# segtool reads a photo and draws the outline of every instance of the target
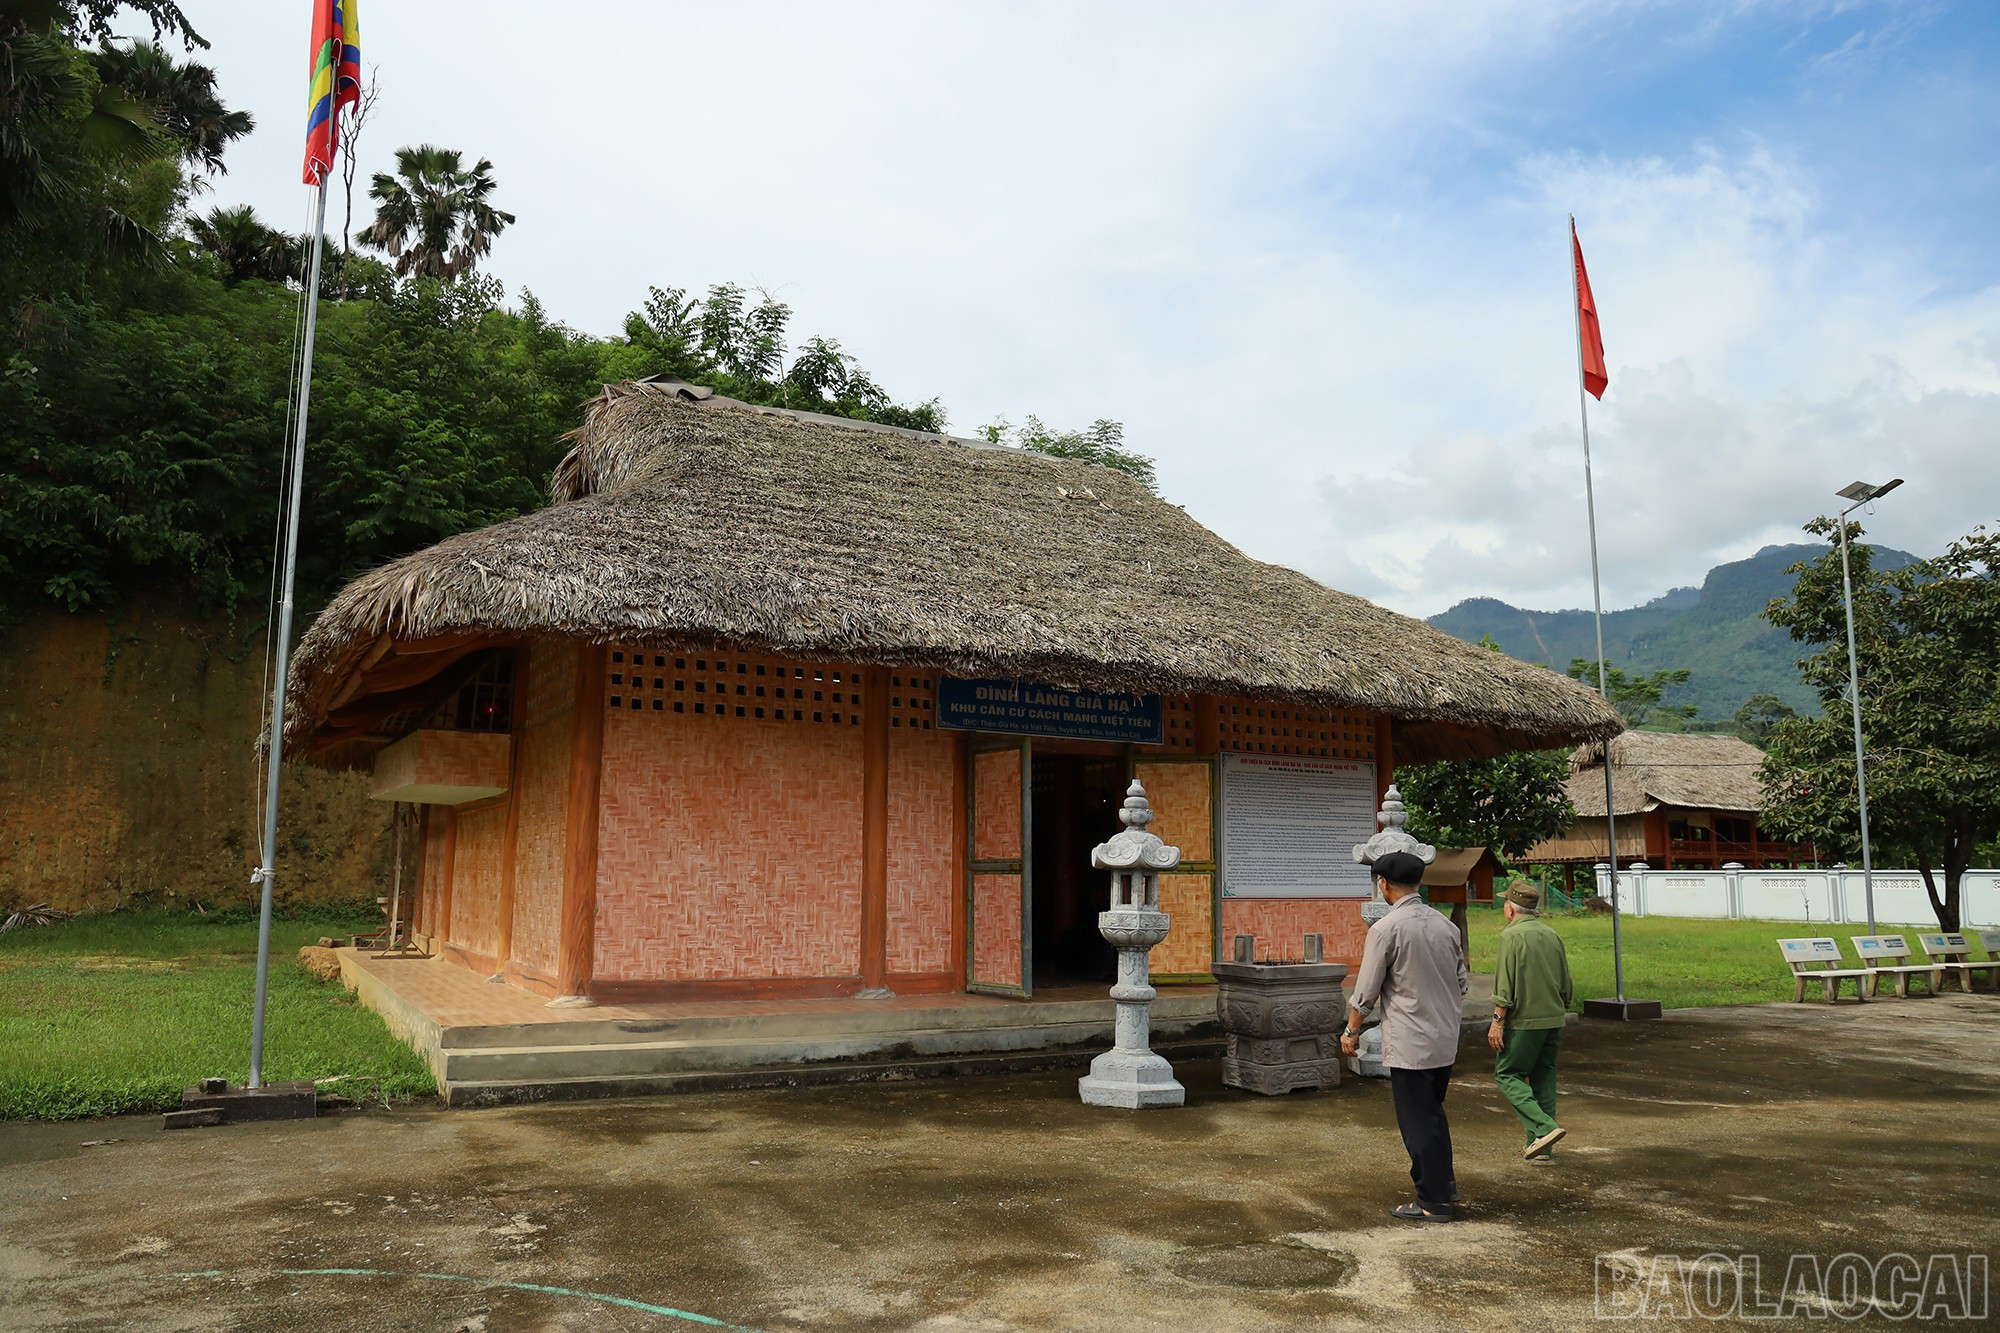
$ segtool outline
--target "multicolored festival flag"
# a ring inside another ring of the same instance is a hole
[[[1575,293],[1578,305],[1578,326],[1582,371],[1585,389],[1594,397],[1600,400],[1609,382],[1598,317],[1575,226],[1572,219],[1572,238],[1575,275]]]
[[[357,9],[358,0],[313,0],[313,23],[310,57],[309,108],[303,176],[305,184],[318,186],[332,168],[337,148],[337,127],[340,108],[359,102],[361,77]]]

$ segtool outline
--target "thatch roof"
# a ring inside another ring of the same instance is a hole
[[[735,645],[814,661],[899,664],[963,675],[1031,677],[1086,688],[1245,696],[1309,707],[1382,711],[1398,719],[1399,758],[1471,756],[1603,738],[1621,724],[1596,694],[1564,676],[1461,641],[1284,568],[1254,561],[1125,475],[1100,467],[934,435],[744,406],[677,382],[611,386],[592,407],[555,475],[550,507],[452,538],[354,579],[319,616],[295,657],[286,735],[298,744],[326,727],[330,707],[373,691],[376,672],[407,681],[424,672],[398,656],[397,644],[545,635],[691,650]]]
[[[1622,816],[1664,806],[1755,812],[1765,803],[1758,770],[1765,752],[1733,736],[1713,734],[1679,734],[1627,731],[1610,742],[1615,814]],[[1580,821],[1604,818],[1605,810],[1602,745],[1587,745],[1572,753],[1567,789]]]

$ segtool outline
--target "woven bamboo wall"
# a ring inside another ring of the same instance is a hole
[[[601,787],[594,974],[599,981],[672,981],[852,977],[859,973],[862,840],[862,746],[860,686],[851,670],[728,653],[716,657],[612,651]]]
[[[504,800],[474,811],[460,811],[454,850],[450,942],[491,957],[498,947],[498,913],[508,811]]]

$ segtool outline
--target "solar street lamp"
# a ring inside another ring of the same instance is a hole
[[[1869,835],[1856,641],[1851,580],[1845,519],[1854,510],[1879,498],[1903,484],[1903,479],[1895,478],[1883,484],[1877,485],[1856,481],[1836,493],[1851,503],[1841,511],[1837,521],[1841,551],[1847,644],[1850,668],[1850,697],[1857,777],[1860,834],[1868,931],[1872,935],[1876,929],[1872,885],[1872,857]]]

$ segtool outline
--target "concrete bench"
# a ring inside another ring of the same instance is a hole
[[[2000,930],[1979,929],[1966,933],[1981,947],[1985,950],[1991,960],[2000,963]]]
[[[1837,941],[1830,937],[1781,939],[1777,942],[1785,959],[1790,965],[1796,980],[1795,1002],[1803,1002],[1809,979],[1820,981],[1824,1000],[1830,1004],[1837,1000],[1840,980],[1847,978],[1854,979],[1857,1000],[1864,1002],[1869,998],[1869,983],[1873,973],[1867,968],[1845,968]]]
[[[1906,961],[1914,951],[1902,935],[1854,936],[1851,943],[1862,964],[1871,974],[1869,988],[1871,995],[1879,995],[1884,976],[1893,978],[1897,999],[1907,998],[1909,985],[1913,978],[1924,978],[1932,995],[1938,994],[1941,972],[1935,965],[1913,965]]]
[[[1971,961],[1971,946],[1963,933],[1925,933],[1918,936],[1919,944],[1942,975],[1957,977],[1961,991],[1971,992],[1974,977],[1983,972],[1991,979],[1995,989],[2000,991],[2000,961]]]

